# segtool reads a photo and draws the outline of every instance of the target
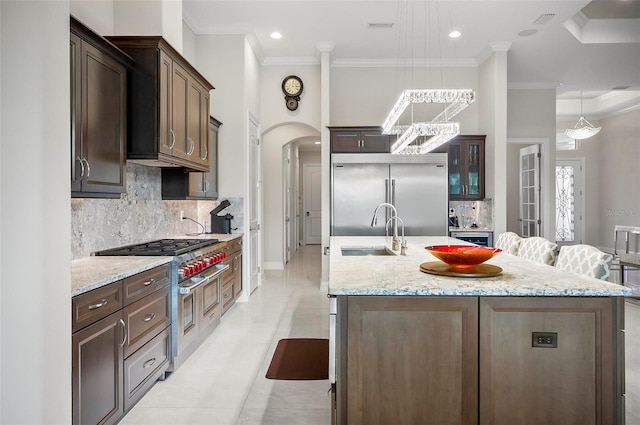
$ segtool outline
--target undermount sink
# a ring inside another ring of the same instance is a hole
[[[342,247],[341,250],[343,256],[394,256],[396,255],[393,251],[388,248],[384,246],[375,246],[373,247]]]

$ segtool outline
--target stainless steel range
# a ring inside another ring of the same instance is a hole
[[[171,309],[172,323],[172,359],[169,371],[176,370],[220,322],[223,305],[222,288],[222,275],[230,266],[223,261],[226,257],[225,244],[216,239],[161,239],[143,243],[124,246],[97,252],[93,255],[100,256],[172,256],[172,305]]]

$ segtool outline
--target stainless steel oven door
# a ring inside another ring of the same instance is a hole
[[[331,384],[336,384],[336,328],[337,306],[337,300],[334,296],[329,299],[329,367],[328,374],[329,380]]]

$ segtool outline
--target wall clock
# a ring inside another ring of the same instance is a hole
[[[282,82],[282,90],[285,96],[285,102],[288,109],[292,111],[296,110],[298,108],[298,104],[300,100],[300,95],[303,90],[303,83],[300,77],[293,75],[291,75],[284,78]]]

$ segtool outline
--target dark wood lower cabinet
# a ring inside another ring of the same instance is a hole
[[[72,298],[72,420],[73,425],[116,424],[168,369],[171,357],[171,306],[170,265],[163,265]]]
[[[338,301],[336,350],[335,420],[336,424],[398,424],[567,425],[611,425],[624,423],[624,346],[622,332],[624,325],[624,298],[599,297],[409,297],[339,296]]]
[[[123,370],[124,358],[121,343],[124,336],[124,329],[122,325],[122,312],[117,312],[73,334],[72,339],[72,352],[73,424],[115,424],[124,415],[123,382]]]
[[[620,395],[615,389],[622,387],[616,374],[617,336],[613,331],[616,321],[616,298],[508,298],[494,297],[480,299],[480,424],[530,424],[563,425],[618,424],[616,408]],[[533,347],[532,335],[535,331],[555,333],[557,347]]]
[[[348,303],[347,418],[348,425],[424,424],[477,424],[478,352],[477,328],[478,324],[477,298],[375,297],[349,297]]]

